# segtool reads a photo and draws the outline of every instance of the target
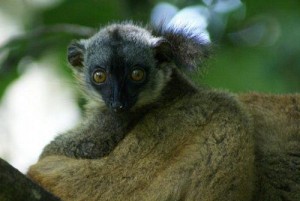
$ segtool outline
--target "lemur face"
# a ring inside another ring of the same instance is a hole
[[[138,107],[153,102],[159,95],[162,89],[168,80],[171,70],[161,68],[161,63],[165,61],[162,55],[157,53],[157,47],[162,44],[162,39],[155,38],[146,30],[130,25],[123,26],[117,25],[111,25],[102,30],[88,40],[83,40],[78,43],[72,44],[69,48],[68,57],[69,61],[75,68],[80,82],[85,86],[85,90],[92,99],[100,102],[104,102],[107,107],[113,111],[118,112],[127,111],[135,107]]]
[[[138,46],[129,41],[124,41],[113,38],[110,38],[106,41],[102,41],[101,47],[93,43],[87,50],[87,56],[85,65],[87,66],[87,70],[85,73],[86,77],[85,78],[93,90],[100,95],[102,100],[105,102],[106,106],[115,111],[122,111],[130,109],[137,103],[139,95],[149,85],[149,81],[157,74],[157,69],[155,69],[155,62],[151,50],[145,46]],[[97,49],[97,51],[93,50]]]

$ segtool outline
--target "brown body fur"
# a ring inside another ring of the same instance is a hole
[[[300,200],[300,95],[267,95],[252,93],[254,94],[245,94],[240,96],[239,99],[245,104],[248,111],[251,115],[254,123],[254,131],[257,181],[256,182],[256,192],[253,200],[268,201],[295,201]]]

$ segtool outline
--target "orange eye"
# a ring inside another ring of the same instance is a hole
[[[139,81],[143,80],[145,74],[144,70],[140,69],[134,69],[131,74],[131,79],[134,81]]]
[[[105,82],[106,80],[106,72],[103,70],[96,70],[93,74],[93,80],[96,84],[100,84]]]

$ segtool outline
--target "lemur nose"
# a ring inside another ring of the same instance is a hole
[[[117,102],[112,102],[111,105],[112,110],[115,112],[119,112],[124,110],[124,106],[121,102],[115,101]]]

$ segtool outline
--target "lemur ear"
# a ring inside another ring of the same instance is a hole
[[[172,61],[173,59],[173,53],[171,45],[166,39],[162,38],[156,38],[152,41],[151,45],[154,51],[155,58],[159,63],[168,62]]]
[[[70,64],[77,70],[81,69],[82,66],[83,68],[84,55],[85,47],[82,41],[74,41],[76,42],[72,42],[68,47],[67,52],[67,58]]]

